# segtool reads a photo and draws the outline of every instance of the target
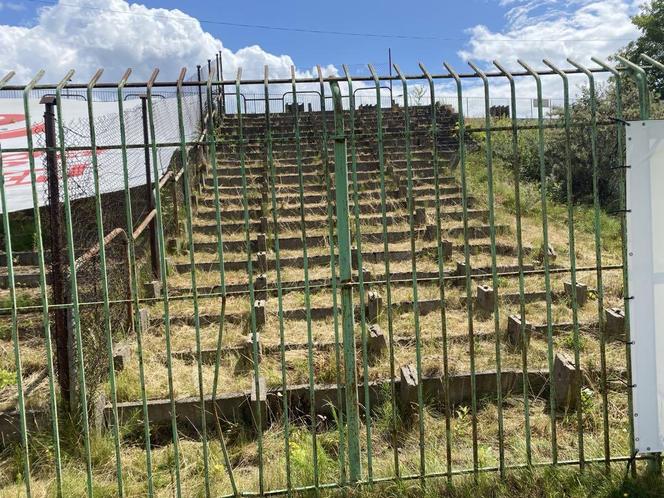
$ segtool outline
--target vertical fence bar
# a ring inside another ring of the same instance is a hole
[[[118,488],[118,494],[121,498],[124,494],[122,471],[121,450],[117,404],[117,395],[114,362],[113,341],[110,317],[108,278],[106,263],[106,257],[104,227],[99,180],[99,174],[96,139],[96,129],[94,120],[93,101],[93,90],[104,70],[99,69],[87,85],[87,110],[89,123],[91,162],[95,195],[95,213],[99,250],[98,255],[100,263],[101,283],[102,290],[104,331],[106,335],[106,344],[109,366],[109,386],[111,394],[113,432],[116,466],[116,476]]]
[[[602,271],[601,210],[599,194],[599,169],[597,147],[597,107],[594,75],[585,67],[568,58],[568,62],[584,73],[588,77],[591,117],[590,115],[591,139],[591,152],[593,171],[593,207],[594,215],[595,247],[597,290],[598,322],[600,338],[600,371],[603,406],[604,455],[606,468],[610,467],[610,452],[609,429],[607,373],[606,372],[606,334],[604,320],[604,296],[603,275]]]
[[[551,432],[552,457],[553,465],[557,464],[558,458],[556,416],[556,388],[553,375],[554,362],[553,349],[552,304],[550,277],[549,242],[547,208],[547,197],[548,191],[545,164],[544,139],[544,120],[542,103],[542,85],[540,75],[523,61],[518,60],[519,64],[524,67],[529,74],[533,76],[536,82],[538,109],[538,152],[540,168],[540,193],[542,208],[543,242],[543,259],[545,274],[545,281],[547,328],[547,352],[549,371],[549,396]]]
[[[424,476],[426,473],[424,415],[423,383],[421,382],[422,370],[420,324],[416,260],[417,256],[415,237],[415,206],[412,164],[411,141],[412,141],[407,80],[396,63],[394,68],[402,83],[404,114],[404,136],[407,172],[407,206],[409,221],[413,301],[413,308],[416,350],[416,366],[418,378],[417,388],[418,406],[419,449],[420,463],[420,485],[425,486]]]
[[[493,160],[489,85],[488,78],[480,69],[469,61],[470,66],[483,81],[484,93],[485,119],[487,182],[487,200],[489,215],[489,222],[492,284],[494,292],[493,310],[495,339],[497,407],[498,425],[499,467],[501,477],[504,477],[505,471],[504,427],[503,416],[502,375],[500,318],[499,313],[499,283],[497,272],[496,242],[494,185],[493,174]]]
[[[570,272],[571,288],[576,290],[577,286],[574,220],[573,178],[571,142],[571,122],[569,98],[569,83],[567,74],[549,61],[545,59],[543,62],[561,77],[563,84],[563,106],[565,146],[566,189],[568,213],[568,236],[570,264]],[[581,377],[579,324],[578,317],[578,300],[576,291],[571,291],[573,333],[576,376]],[[578,431],[577,437],[578,445],[579,464],[581,469],[585,467],[584,455],[583,415],[581,401],[581,384],[579,383],[574,394],[576,398],[576,408]]]
[[[395,476],[400,478],[400,470],[398,444],[398,418],[395,380],[396,376],[393,322],[393,313],[391,287],[390,257],[388,236],[387,219],[385,166],[383,131],[383,125],[380,81],[373,66],[369,65],[368,67],[374,81],[376,92],[376,136],[380,177],[381,201],[381,219],[383,239],[383,250],[385,269],[386,290],[389,356],[390,368],[390,395],[392,416],[391,417],[391,429]]]
[[[70,268],[70,295],[72,302],[72,318],[74,329],[74,339],[76,343],[76,360],[78,368],[79,393],[76,397],[81,408],[81,422],[84,441],[84,450],[86,458],[86,471],[87,475],[86,488],[87,495],[91,497],[93,493],[92,468],[87,403],[87,390],[85,376],[83,356],[77,274],[76,257],[73,234],[73,225],[69,192],[66,146],[64,132],[64,124],[62,110],[61,91],[66,81],[63,81],[56,92],[57,108],[57,114],[59,130],[62,175],[66,241],[68,252],[68,260]],[[72,398],[69,402],[72,410],[75,404]],[[30,131],[27,135],[31,138]],[[70,351],[70,356],[75,353]]]
[[[348,197],[346,137],[345,138],[343,107],[341,91],[337,82],[333,80],[330,84],[334,107],[335,133],[335,189],[336,201],[337,233],[342,301],[342,318],[344,353],[345,391],[348,450],[349,478],[351,483],[357,482],[361,477],[361,470],[359,437],[358,390],[355,370],[356,360],[354,329],[354,311],[352,301],[352,280]]]
[[[140,313],[137,277],[135,241],[133,234],[133,218],[131,194],[129,179],[124,106],[123,89],[131,73],[129,68],[118,83],[118,112],[123,173],[126,225],[128,236],[129,266],[131,289],[131,296],[134,314],[134,330],[136,334],[137,348],[137,359],[139,370],[139,377],[142,407],[144,438],[144,442],[146,450],[146,471],[148,496],[152,497],[154,493],[154,481],[152,473],[152,453],[150,435],[150,426],[145,383],[145,376],[143,356],[143,333]],[[64,142],[62,138],[63,148],[61,154],[65,157]],[[61,126],[61,133],[64,137],[64,130]]]
[[[270,182],[272,219],[274,242],[275,265],[277,290],[280,349],[281,377],[283,393],[287,393],[287,382],[283,302],[283,294],[281,270],[279,232],[279,212],[276,195],[276,176],[273,152],[273,145],[268,76],[268,66],[264,65],[264,95],[266,138],[266,156]],[[283,412],[285,458],[286,479],[288,496],[292,496],[292,486],[289,433],[290,429],[288,396],[284,395],[282,400]]]
[[[438,135],[437,108],[435,94],[435,86],[431,76],[422,63],[418,65],[428,82],[430,95],[431,111],[431,128],[430,132],[432,141],[432,156],[434,176],[435,204],[436,238],[438,265],[438,285],[439,289],[441,333],[443,361],[444,400],[445,408],[446,456],[447,481],[451,483],[452,473],[452,441],[451,418],[449,370],[447,326],[445,288],[444,277],[445,273],[444,264],[444,253],[442,241],[442,227],[440,180],[440,160],[438,156]]]
[[[462,196],[464,247],[466,306],[468,325],[469,353],[471,384],[471,418],[473,470],[475,479],[478,477],[479,457],[477,438],[478,434],[477,423],[477,404],[475,358],[475,345],[473,315],[472,282],[470,264],[468,205],[468,193],[466,167],[465,122],[463,102],[463,93],[461,79],[448,63],[443,62],[445,68],[455,81],[457,93],[458,121],[458,132],[459,156]]]
[[[616,161],[616,167],[619,171],[619,204],[621,227],[621,237],[623,290],[624,322],[627,390],[628,420],[629,433],[630,455],[635,455],[633,408],[632,390],[633,388],[631,354],[630,305],[630,298],[628,272],[627,225],[626,178],[626,168],[624,156],[624,143],[623,136],[625,124],[623,120],[622,85],[622,81],[620,73],[605,62],[591,56],[592,61],[611,73],[615,85],[616,139],[617,150]],[[636,478],[636,465],[632,465],[632,476]]]
[[[518,137],[518,118],[516,106],[516,90],[514,77],[498,61],[493,61],[494,65],[508,78],[510,89],[511,123],[511,134],[512,166],[514,179],[515,205],[515,226],[517,246],[517,255],[519,282],[519,306],[521,349],[521,356],[523,387],[524,415],[524,429],[526,441],[526,457],[527,465],[531,467],[532,461],[531,430],[530,419],[530,385],[528,379],[528,342],[526,326],[524,263],[524,253],[522,235],[520,180],[521,176]]]
[[[220,203],[217,163],[216,136],[213,115],[207,114],[207,125],[202,136],[207,142],[209,162],[213,173],[213,181],[216,230],[217,256],[219,263],[221,301],[220,312],[220,320],[217,338],[212,394],[212,401],[222,453],[232,489],[234,494],[238,493],[237,487],[229,457],[222,429],[218,422],[219,418],[217,414],[217,392],[219,373],[221,365],[221,351],[225,322],[226,296],[225,273],[225,262],[223,248],[223,232],[221,226]],[[185,155],[185,166],[186,164],[186,140],[184,136],[184,123],[182,113],[182,85],[184,74],[182,74],[177,86],[181,143],[181,155]],[[193,231],[193,209],[190,202],[187,205],[189,230]],[[191,188],[188,184],[187,200],[191,198]],[[195,269],[195,258],[190,260],[190,265]],[[191,236],[193,248],[193,232]],[[189,251],[193,255],[195,250]]]
[[[355,102],[350,73],[347,67],[344,63],[343,68],[348,88],[349,102],[349,130],[351,153],[351,172],[353,187],[353,197],[355,224],[355,241],[357,257],[359,295],[360,309],[360,323],[362,350],[362,363],[364,382],[363,381],[364,390],[365,420],[367,443],[367,473],[369,482],[373,484],[372,445],[371,408],[369,382],[368,357],[368,349],[366,323],[364,276],[362,253],[362,239],[360,215],[359,189],[357,179],[357,161],[355,131]]]
[[[207,139],[208,147],[208,155],[213,177],[214,206],[215,212],[215,224],[217,248],[217,254],[220,277],[220,291],[222,298],[220,323],[218,332],[216,352],[216,356],[213,386],[213,399],[216,399],[221,356],[221,351],[225,321],[226,290],[225,275],[225,259],[223,247],[223,232],[221,224],[221,213],[220,209],[221,203],[217,162],[216,141],[216,133],[214,128],[206,130],[205,138]]]
[[[173,463],[175,475],[176,496],[180,498],[182,494],[180,468],[180,457],[176,407],[173,380],[172,357],[170,322],[170,312],[167,263],[166,259],[160,187],[156,180],[154,190],[156,206],[157,236],[159,259],[159,272],[161,276],[161,296],[163,303],[163,316],[168,382],[169,389],[171,424],[173,447]],[[147,105],[153,172],[154,178],[159,178],[157,140],[154,122],[154,114],[152,96],[152,88],[159,71],[155,68],[146,87],[147,93],[146,101]]]
[[[299,115],[295,72],[295,68],[291,66],[292,91],[293,95],[294,130],[296,151],[296,162],[298,175],[301,233],[303,244],[303,267],[305,299],[305,309],[307,325],[307,357],[309,373],[309,389],[310,417],[312,444],[312,462],[314,473],[314,485],[317,496],[319,492],[319,475],[316,426],[315,399],[315,387],[313,353],[313,335],[311,317],[310,290],[308,264],[308,259],[304,193]]]
[[[326,185],[327,207],[326,211],[327,215],[329,243],[330,249],[330,262],[332,297],[333,313],[335,362],[336,367],[337,401],[340,408],[338,414],[339,450],[340,483],[344,485],[346,480],[345,457],[345,445],[344,422],[343,400],[339,337],[338,298],[338,288],[335,249],[333,199],[331,184],[328,148],[327,116],[326,112],[325,85],[321,67],[317,66],[320,85],[320,100],[322,131],[322,147],[321,151],[322,165],[325,176]]]
[[[207,415],[205,407],[205,397],[203,379],[202,356],[199,309],[195,259],[195,247],[193,237],[193,232],[192,221],[190,217],[191,213],[190,207],[187,212],[188,220],[187,236],[189,249],[190,263],[190,276],[192,288],[195,334],[197,373],[201,418],[201,431],[202,441],[204,476],[204,485],[206,498],[210,496],[209,461],[209,450],[207,434]],[[212,96],[211,83],[213,74],[210,70],[210,60],[208,60],[207,101],[207,115],[208,137],[211,128],[213,127],[212,104]],[[184,155],[182,167],[184,168],[186,163],[186,153],[180,155]],[[182,134],[182,130],[180,130],[180,141],[187,139]],[[212,144],[210,148],[210,154],[214,153]],[[181,99],[181,94],[178,92],[178,98]],[[180,109],[182,102],[178,102]]]
[[[252,354],[254,374],[254,386],[257,400],[261,400],[260,387],[260,376],[256,318],[254,302],[255,298],[253,276],[253,265],[249,218],[249,204],[245,163],[245,144],[241,106],[241,81],[242,69],[238,68],[236,83],[237,127],[237,142],[241,173],[242,180],[243,218],[245,240],[247,255],[247,265],[250,313],[250,323],[252,339]],[[263,496],[264,490],[263,443],[262,414],[260,408],[255,413],[257,432],[259,479],[259,492]],[[208,93],[210,96],[211,88],[208,84]],[[212,119],[209,124],[212,126]]]
[[[2,148],[0,143],[0,200],[2,208],[5,253],[7,269],[7,282],[10,293],[11,309],[11,332],[16,372],[16,380],[18,404],[19,424],[21,435],[24,481],[26,496],[32,496],[30,458],[23,386],[23,377],[18,328],[17,302],[14,276],[11,235],[2,158]],[[58,495],[61,495],[61,466],[59,454],[59,444],[56,397],[53,382],[54,377],[48,318],[48,305],[46,300],[45,281],[42,286],[42,302],[47,353],[47,364],[49,379],[51,413],[53,424],[54,445],[57,450],[56,459],[56,473],[58,489]],[[24,90],[26,113],[26,129],[30,129],[31,124],[27,110],[27,99],[32,88],[44,74],[41,70]],[[39,253],[40,261],[40,285],[45,280],[43,264],[43,250]],[[0,81],[0,90],[7,83],[14,73],[10,73]],[[35,213],[39,211],[38,201],[33,191],[33,198]],[[33,151],[29,152],[30,161],[34,163]],[[32,147],[30,135],[28,145]],[[35,167],[31,166],[31,177]],[[32,187],[34,191],[35,186],[33,181]],[[39,231],[40,239],[41,244],[41,235]]]
[[[25,410],[25,402],[24,398],[22,364],[18,330],[18,321],[16,292],[13,263],[13,256],[8,208],[6,197],[1,145],[0,147],[0,200],[2,208],[5,252],[7,271],[7,282],[10,294],[11,310],[11,334],[16,372],[16,380],[18,404],[19,424],[21,435],[23,470],[24,474],[23,478],[26,494],[29,498],[32,494],[31,485],[30,455],[28,444],[28,433]],[[56,457],[56,471],[59,488],[61,477],[59,447],[59,437],[55,442],[58,453]],[[51,410],[54,417],[54,435],[57,434],[57,410]],[[55,405],[55,392],[51,397],[51,405]],[[51,386],[54,373],[50,370]],[[58,495],[61,496],[61,489],[58,489]]]

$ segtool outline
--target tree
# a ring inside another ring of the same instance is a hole
[[[643,5],[641,12],[632,18],[633,24],[638,27],[642,34],[637,40],[630,42],[624,50],[624,55],[631,60],[635,62],[639,62],[638,58],[642,53],[647,55],[660,62],[664,62],[664,0],[654,0]],[[664,98],[664,73],[657,69],[652,68],[647,70],[651,88],[659,94],[660,98]]]

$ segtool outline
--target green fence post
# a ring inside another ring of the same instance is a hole
[[[351,173],[353,188],[353,207],[355,222],[355,245],[357,252],[358,281],[360,309],[360,326],[362,349],[362,369],[364,380],[364,395],[366,435],[367,439],[366,447],[367,453],[367,475],[369,482],[373,483],[372,452],[371,409],[369,383],[367,330],[366,326],[365,305],[365,286],[362,253],[362,242],[359,191],[357,176],[357,160],[355,130],[355,102],[352,84],[352,80],[348,67],[344,63],[343,68],[348,87],[349,101],[349,133],[351,148]]]
[[[287,383],[285,337],[283,302],[283,292],[281,271],[278,215],[279,211],[277,201],[276,174],[273,151],[273,144],[269,89],[269,70],[267,65],[264,65],[264,95],[266,139],[266,168],[269,175],[269,182],[272,218],[274,247],[274,264],[276,276],[279,329],[279,336],[282,390],[287,393]],[[286,482],[288,496],[292,496],[292,484],[290,454],[290,440],[289,401],[288,396],[283,396],[282,405],[283,416]]]
[[[536,84],[538,108],[537,126],[538,134],[538,155],[540,170],[540,199],[542,207],[543,247],[543,262],[545,274],[546,307],[547,327],[547,355],[550,381],[549,392],[549,409],[551,428],[551,442],[552,462],[555,466],[558,462],[556,407],[555,383],[553,379],[554,357],[553,347],[554,349],[552,319],[552,301],[550,275],[549,240],[547,206],[547,180],[545,168],[545,148],[544,122],[542,96],[542,86],[540,74],[519,58],[518,62],[535,80]]]
[[[468,190],[466,168],[466,136],[462,85],[460,77],[448,63],[444,62],[444,66],[450,75],[455,80],[457,95],[459,164],[460,170],[462,197],[464,249],[466,309],[468,328],[469,356],[471,384],[471,420],[472,442],[473,471],[475,480],[478,476],[479,460],[477,416],[477,402],[475,356],[475,343],[473,313],[474,303],[471,289],[472,281],[470,263],[468,204]]]
[[[306,216],[304,190],[304,185],[299,114],[297,96],[297,87],[295,71],[295,67],[291,65],[291,76],[293,100],[293,118],[297,172],[298,176],[298,188],[301,236],[303,242],[302,247],[304,287],[304,294],[305,314],[307,326],[307,355],[309,390],[310,426],[312,445],[312,459],[315,495],[319,495],[319,480],[318,447],[316,429],[315,396],[316,398],[314,371],[313,332],[311,314],[311,301],[309,277],[309,269],[306,226]],[[238,114],[240,102],[238,96]]]
[[[499,307],[499,282],[497,274],[496,238],[495,217],[495,210],[493,169],[492,135],[491,124],[489,83],[487,77],[474,63],[468,62],[470,66],[483,81],[485,110],[485,141],[486,153],[487,193],[488,217],[490,234],[491,254],[491,269],[494,298],[493,310],[495,338],[497,403],[498,429],[499,463],[500,476],[504,478],[505,470],[504,431],[503,414],[501,342]]]
[[[420,61],[419,66],[429,85],[431,112],[431,124],[432,158],[434,174],[436,234],[436,240],[438,264],[438,278],[439,296],[441,304],[440,309],[441,338],[442,342],[444,395],[446,442],[446,466],[448,483],[452,478],[452,439],[450,393],[448,347],[447,314],[446,310],[444,254],[442,240],[442,223],[440,181],[440,161],[438,155],[437,109],[435,95],[435,86],[432,76]]]
[[[531,425],[530,420],[530,385],[528,381],[528,355],[526,323],[524,262],[524,253],[522,231],[521,196],[520,181],[521,176],[518,137],[518,124],[516,90],[514,76],[497,61],[492,62],[499,69],[508,80],[510,88],[511,153],[512,167],[514,178],[515,212],[515,227],[517,247],[517,254],[519,285],[519,315],[521,324],[519,333],[522,340],[521,357],[524,411],[524,424],[526,459],[528,467],[532,465]]]
[[[388,341],[390,372],[390,397],[392,414],[391,419],[391,436],[393,451],[394,475],[399,479],[400,471],[398,437],[398,414],[395,381],[396,373],[394,343],[393,316],[394,311],[392,304],[390,262],[387,214],[385,161],[383,133],[383,124],[380,79],[371,63],[368,67],[375,85],[376,97],[376,137],[378,157],[381,207],[381,220],[383,239],[383,250],[385,273],[385,282],[387,309]]]
[[[591,147],[591,153],[593,169],[593,194],[594,218],[597,288],[598,319],[600,339],[600,374],[603,405],[602,411],[603,419],[605,464],[608,469],[610,461],[609,424],[606,361],[606,340],[604,318],[604,294],[602,273],[601,222],[600,216],[601,210],[599,196],[599,169],[597,149],[597,103],[594,77],[591,71],[568,57],[567,61],[585,74],[588,78],[591,115],[590,123]]]
[[[137,282],[136,254],[135,241],[133,234],[133,213],[129,178],[127,145],[123,98],[123,91],[131,72],[129,68],[124,74],[118,84],[117,92],[118,102],[118,114],[123,172],[123,184],[124,188],[126,229],[128,237],[128,243],[131,289],[134,320],[134,330],[136,335],[137,349],[137,361],[139,369],[139,377],[142,407],[144,438],[144,442],[146,450],[146,462],[147,494],[149,498],[154,497],[154,488],[152,470],[152,460],[151,437],[147,396],[145,385],[145,374],[143,354],[143,334],[139,304],[139,292]],[[59,118],[60,135],[64,138],[63,120]],[[66,155],[64,148],[64,139],[62,138],[61,152],[63,159]]]
[[[115,373],[112,329],[110,321],[109,289],[106,262],[106,253],[104,227],[102,210],[97,151],[97,142],[93,104],[93,91],[103,72],[100,68],[92,78],[87,87],[87,99],[88,121],[90,136],[90,142],[91,162],[95,195],[95,216],[98,240],[101,284],[103,304],[103,319],[108,360],[109,389],[111,398],[113,434],[116,464],[116,475],[119,497],[124,496],[124,488],[122,474],[121,447],[121,436],[119,430]]]
[[[257,326],[255,307],[255,301],[252,246],[250,232],[248,183],[247,179],[243,117],[241,109],[241,92],[242,68],[238,68],[236,79],[236,106],[237,130],[236,141],[241,174],[241,185],[243,197],[243,222],[247,260],[247,267],[250,315],[250,329],[252,340],[252,358],[254,378],[254,388],[258,399],[260,399],[260,379]],[[259,476],[259,486],[260,494],[264,495],[263,437],[262,416],[260,408],[255,413],[256,421]],[[211,88],[209,79],[208,86],[208,105],[211,105]],[[211,116],[211,108],[208,106],[208,116]],[[213,122],[210,117],[209,126],[213,127]]]
[[[19,424],[21,431],[21,440],[25,491],[27,496],[31,497],[31,480],[30,457],[23,390],[23,378],[19,337],[16,290],[14,279],[10,222],[7,206],[4,175],[2,159],[2,148],[0,143],[0,199],[2,210],[5,252],[7,271],[7,282],[10,293],[11,307],[11,333],[16,371],[17,400],[19,417]],[[47,363],[49,378],[51,409],[53,425],[54,447],[56,451],[56,475],[59,495],[61,493],[61,464],[59,456],[59,443],[57,419],[57,402],[53,383],[54,376],[48,319],[47,302],[43,300],[45,337],[48,356]],[[27,100],[31,86],[37,83],[44,72],[40,72],[24,91],[26,106],[27,110]],[[4,86],[15,73],[11,72],[0,81],[0,89]],[[45,280],[41,271],[39,279],[44,281],[42,288],[42,298],[45,299]],[[26,111],[26,127],[30,129],[30,121]],[[40,251],[40,270],[43,265],[43,255]],[[30,153],[30,159],[34,163],[34,155]],[[40,210],[37,203],[34,211]],[[33,190],[35,186],[33,182]]]
[[[336,371],[337,397],[339,407],[343,407],[343,395],[341,377],[341,366],[339,342],[338,294],[337,271],[334,237],[334,208],[330,172],[328,145],[329,140],[327,128],[325,89],[325,83],[321,67],[317,66],[319,81],[322,130],[322,139],[321,156],[326,185],[326,191],[328,204],[326,209],[328,224],[328,231],[330,243],[330,262],[332,297],[334,333],[334,342]],[[339,453],[340,483],[344,484],[346,479],[345,470],[345,449],[344,418],[343,409],[338,411]]]
[[[333,80],[330,84],[333,98],[335,129],[335,177],[336,199],[337,232],[342,302],[342,319],[344,350],[345,389],[348,449],[349,479],[351,483],[359,481],[361,475],[359,435],[358,393],[355,368],[356,362],[356,349],[354,331],[354,315],[352,295],[352,272],[349,223],[348,180],[347,157],[342,98],[341,91],[337,82]]]
[[[571,121],[569,97],[569,83],[567,74],[552,63],[546,59],[542,61],[561,77],[563,84],[563,113],[564,118],[565,146],[566,188],[568,214],[568,231],[571,287],[575,290],[577,286],[576,265],[576,257],[574,224],[573,181],[571,141]],[[572,292],[571,296],[575,366],[577,375],[581,376],[580,363],[580,345],[578,315],[578,301],[576,292]],[[576,410],[578,430],[577,439],[580,469],[584,468],[583,414],[581,407],[581,385],[579,384],[575,394],[576,398]]]
[[[164,326],[164,333],[170,412],[173,449],[173,466],[175,485],[175,493],[178,498],[182,496],[179,441],[178,432],[172,359],[170,306],[169,299],[167,262],[165,249],[163,211],[161,205],[161,194],[158,178],[160,177],[157,140],[155,124],[152,89],[159,72],[156,68],[151,75],[146,87],[149,134],[153,173],[155,180],[154,192],[157,228],[159,260],[159,272],[161,280],[161,298],[163,306],[163,313],[162,318]]]
[[[410,238],[411,262],[413,318],[416,347],[416,368],[418,377],[417,390],[418,408],[419,452],[420,462],[419,467],[421,484],[424,488],[426,471],[425,444],[424,405],[423,384],[421,380],[422,372],[422,360],[419,305],[416,262],[417,258],[414,223],[415,207],[414,188],[411,145],[412,137],[409,108],[407,79],[396,63],[393,66],[402,83],[404,118],[404,136],[407,173],[407,201]]]
[[[616,143],[617,148],[616,161],[616,166],[620,171],[619,179],[620,191],[620,202],[619,207],[622,211],[620,218],[621,223],[622,269],[623,297],[624,295],[625,358],[627,389],[627,396],[630,455],[635,455],[633,407],[632,387],[633,383],[631,357],[631,345],[632,347],[630,324],[630,298],[628,274],[626,193],[626,172],[624,152],[624,139],[623,139],[625,123],[623,119],[622,82],[620,73],[617,69],[594,57],[590,57],[592,61],[611,73],[615,81]],[[636,465],[631,465],[632,476],[636,478]]]

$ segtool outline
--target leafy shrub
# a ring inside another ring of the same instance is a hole
[[[598,172],[597,179],[597,188],[600,204],[605,209],[611,211],[619,208],[621,171],[616,168],[620,157],[624,157],[625,150],[618,151],[616,115],[616,88],[614,80],[609,80],[608,84],[596,86],[596,115],[597,123],[596,148]],[[575,102],[570,105],[571,130],[569,134],[569,148],[572,170],[572,196],[575,203],[592,204],[594,195],[591,120],[591,102],[589,88],[585,87]],[[567,135],[565,131],[563,109],[554,109],[550,120],[545,124],[555,126],[544,131],[544,168],[549,193],[556,201],[567,202]],[[535,121],[529,120],[519,122],[519,130],[517,151],[522,179],[538,183],[541,181],[538,132]],[[638,93],[633,83],[623,78],[622,102],[624,119],[639,119]],[[508,131],[492,134],[493,150],[495,155],[511,163],[513,156],[512,136]],[[651,117],[655,119],[664,116],[664,110],[660,102],[652,102]],[[503,120],[494,126],[509,126],[509,121]]]

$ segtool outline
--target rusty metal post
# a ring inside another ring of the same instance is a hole
[[[215,55],[216,72],[217,78],[220,82],[221,80],[220,63],[220,52],[216,54]],[[222,102],[221,99],[221,85],[217,83],[217,92],[216,99],[219,110],[221,111]]]
[[[148,125],[147,100],[147,95],[141,95],[142,121],[143,129],[144,157],[146,177],[146,189],[147,211],[150,214],[154,208],[152,188],[153,188],[151,175],[150,144]],[[152,274],[155,279],[159,279],[160,275],[157,246],[157,237],[154,216],[150,222],[149,231],[150,258],[151,264]]]
[[[208,59],[207,61],[208,75],[208,79],[212,73],[212,70],[211,59]],[[214,109],[215,103],[213,98],[211,101],[212,108],[210,111],[213,109]]]
[[[180,234],[179,216],[178,207],[178,176],[177,172],[173,169],[173,176],[171,184],[172,186],[173,210],[174,233],[174,237],[179,240]]]
[[[225,88],[223,82],[221,85],[221,107],[220,112],[222,116],[225,114]],[[219,55],[219,77],[220,81],[223,81],[223,64],[222,53],[220,50]]]
[[[199,105],[200,117],[200,126],[201,132],[205,126],[205,122],[203,110],[202,92],[202,88],[199,83],[198,88]],[[201,65],[197,65],[197,74],[198,82],[201,83]]]
[[[64,236],[60,203],[60,192],[58,174],[58,169],[55,114],[55,96],[46,96],[41,99],[40,103],[45,105],[44,121],[45,125],[46,161],[49,206],[51,266],[50,276],[53,304],[59,305],[67,303],[66,279],[64,272],[64,261],[63,254]],[[56,348],[56,359],[58,379],[60,386],[62,401],[65,407],[69,407],[71,383],[69,336],[70,335],[68,315],[70,311],[58,307],[54,312],[54,324]]]

